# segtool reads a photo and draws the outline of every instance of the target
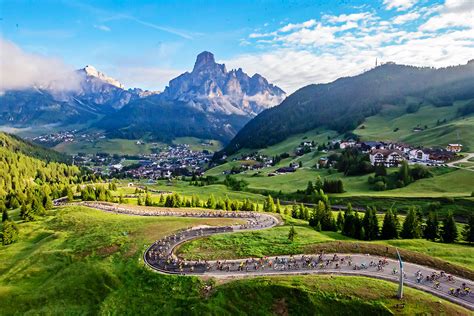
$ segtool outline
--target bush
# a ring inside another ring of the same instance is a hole
[[[382,191],[386,190],[386,185],[385,183],[381,181],[377,181],[374,185],[374,190],[378,191]]]
[[[8,245],[13,243],[18,240],[19,234],[19,230],[15,222],[8,220],[4,222],[3,221],[2,230],[0,236],[3,245]]]

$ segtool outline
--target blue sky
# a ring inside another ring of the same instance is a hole
[[[169,80],[184,71],[192,69],[196,54],[204,50],[213,51],[217,60],[226,63],[229,68],[241,67],[251,75],[257,71],[289,92],[307,84],[334,80],[340,76],[357,74],[373,66],[375,59],[416,65],[441,66],[463,63],[474,56],[473,14],[474,0],[382,0],[364,1],[342,0],[320,1],[135,1],[12,1],[0,0],[0,34],[2,41],[8,41],[23,52],[48,59],[60,59],[67,67],[79,68],[89,64],[123,82],[126,86],[162,90]]]

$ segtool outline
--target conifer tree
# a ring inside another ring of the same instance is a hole
[[[447,216],[443,221],[443,225],[441,235],[443,242],[447,243],[451,243],[455,242],[458,237],[458,233],[457,228],[452,212],[449,212]]]
[[[295,237],[297,234],[295,230],[293,224],[290,228],[288,236],[288,240],[291,242],[293,242]]]
[[[376,217],[376,212],[375,208],[367,208],[364,217],[362,221],[362,225],[364,229],[364,235],[366,240],[374,240],[378,238],[379,229],[377,215]]]
[[[18,225],[17,227],[16,223],[10,220],[8,220],[2,223],[2,230],[0,234],[1,239],[3,245],[8,245],[13,243],[18,240],[19,232]]]
[[[472,243],[474,242],[474,215],[470,215],[468,223],[465,227],[463,231],[463,237],[465,241]]]
[[[439,223],[437,213],[433,212],[430,212],[427,219],[425,227],[423,232],[424,237],[428,240],[434,241],[439,238]]]
[[[281,213],[281,208],[280,201],[281,200],[277,199],[276,208],[275,206],[276,213],[280,213],[279,214]]]
[[[338,232],[340,230],[342,231],[344,224],[344,218],[341,210],[338,212],[336,224]]]
[[[403,223],[402,230],[400,236],[405,239],[409,239],[420,238],[421,234],[421,231],[419,219],[416,208],[411,208],[408,213]]]
[[[50,196],[48,195],[47,194],[44,198],[44,200],[43,205],[46,210],[51,210],[53,207],[53,203]]]
[[[381,232],[381,239],[387,240],[391,239],[395,239],[398,238],[398,230],[397,225],[395,221],[396,219],[391,209],[390,209],[388,210],[387,210],[384,216],[383,224]]]

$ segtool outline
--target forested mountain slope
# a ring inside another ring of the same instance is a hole
[[[241,148],[262,148],[280,142],[291,135],[308,131],[317,128],[325,128],[341,132],[352,131],[364,121],[367,117],[375,115],[387,104],[406,107],[406,97],[414,97],[438,107],[452,106],[455,100],[466,100],[474,98],[474,61],[470,61],[469,64],[439,69],[417,67],[393,64],[386,64],[354,77],[341,78],[331,83],[325,84],[309,85],[293,93],[278,106],[264,111],[246,125],[223,151],[228,154],[232,154]]]
[[[50,203],[50,200],[64,195],[70,184],[77,182],[80,175],[80,170],[76,167],[59,162],[63,156],[61,154],[27,143],[16,137],[4,133],[0,133],[0,204],[13,209],[23,205],[29,205],[34,204],[37,200],[37,205]]]

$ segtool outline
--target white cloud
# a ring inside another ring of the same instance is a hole
[[[296,24],[294,24],[290,23],[283,27],[278,31],[282,32],[286,32],[291,31],[296,29],[307,28],[315,26],[317,24],[316,20],[312,19],[302,23]]]
[[[111,31],[110,27],[109,27],[105,25],[94,25],[94,28],[98,29],[102,31],[109,32]]]
[[[11,42],[4,39],[0,38],[0,91],[29,88],[34,86],[57,91],[62,91],[75,90],[79,88],[80,77],[68,66],[59,59],[26,52]]]
[[[420,16],[420,14],[416,12],[411,12],[409,13],[397,16],[393,21],[394,24],[402,24],[418,19]]]
[[[238,56],[225,62],[231,67],[241,67],[247,71],[259,73],[289,93],[308,84],[329,82],[343,76],[354,75],[374,67],[376,58],[381,62],[392,61],[401,64],[441,67],[465,63],[474,56],[474,35],[473,28],[468,26],[466,16],[470,10],[464,1],[448,1],[443,5],[418,8],[404,14],[396,15],[390,20],[383,20],[374,13],[358,13],[335,16],[324,15],[321,21],[310,20],[302,23],[287,23],[285,27],[267,33],[265,40],[248,38],[250,43],[259,45],[262,52]],[[455,26],[449,25],[441,30],[434,32],[422,25],[419,29],[404,28],[404,23],[415,20],[424,25],[434,19],[445,19],[448,14],[456,14],[461,17]]]
[[[474,1],[470,0],[446,0],[443,6],[439,6],[436,8],[438,14],[433,16],[424,24],[420,26],[420,30],[425,31],[435,31],[453,27],[458,27],[474,29]]]
[[[408,9],[414,6],[418,1],[419,0],[384,0],[383,3],[384,4],[386,9],[388,10],[395,9],[398,11],[403,11]]]
[[[343,14],[338,16],[330,15],[325,15],[324,14],[323,19],[329,21],[327,22],[331,23],[354,22],[362,20],[368,20],[373,18],[373,15],[369,12],[360,12],[362,13],[347,14],[349,15]]]

